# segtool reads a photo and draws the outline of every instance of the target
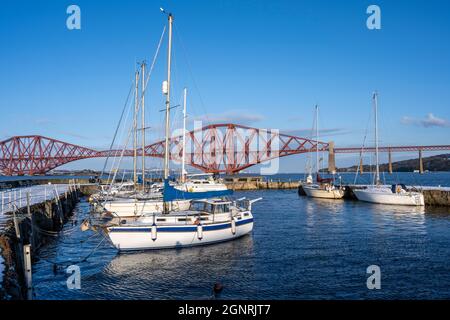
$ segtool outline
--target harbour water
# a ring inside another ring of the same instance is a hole
[[[215,245],[174,250],[163,250],[119,255],[102,236],[91,231],[80,232],[79,224],[89,213],[89,205],[84,199],[78,205],[72,221],[67,224],[61,235],[40,250],[38,261],[32,266],[35,299],[211,299],[213,284],[219,281],[225,287],[217,299],[450,299],[450,213],[448,208],[430,208],[422,209],[377,205],[355,201],[343,201],[312,199],[298,196],[296,190],[260,190],[234,193],[236,197],[264,197],[254,205],[255,224],[253,233],[238,240]],[[450,174],[433,174],[434,178],[410,174],[410,181],[402,181],[408,184],[449,185]],[[366,270],[369,265],[378,265],[381,270],[381,290],[369,290],[366,285],[367,277]],[[68,289],[66,267],[71,264],[79,265],[81,273],[81,289]],[[58,263],[56,270],[53,263]]]

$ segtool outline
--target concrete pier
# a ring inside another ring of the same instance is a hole
[[[424,173],[423,159],[422,155],[422,151],[420,148],[419,153],[419,173],[422,174]]]
[[[360,172],[361,174],[364,173],[363,164],[363,158],[361,154],[360,155],[360,164],[359,169],[360,167]]]
[[[334,146],[334,142],[332,141],[329,142],[328,163],[328,173],[333,174],[336,172],[335,157]]]
[[[388,156],[389,159],[388,162],[389,160],[388,165],[388,170],[391,175],[393,173],[392,158],[392,153],[390,148],[389,147]]]

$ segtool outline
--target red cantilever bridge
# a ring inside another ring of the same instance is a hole
[[[334,148],[334,144],[280,133],[276,130],[259,129],[233,124],[214,124],[186,133],[186,163],[204,172],[215,173],[236,173],[256,164],[262,163],[273,159],[290,155],[316,151],[327,151],[329,155],[329,169],[334,167],[334,153],[360,153],[362,148]],[[134,155],[134,150],[113,150],[99,151],[53,139],[37,135],[29,136],[16,136],[0,142],[0,174],[7,175],[27,175],[44,174],[57,167],[73,161],[90,158],[120,156],[129,157]],[[438,146],[402,146],[380,147],[380,152],[404,152],[419,151],[420,156],[423,151],[431,151],[450,150],[450,145],[440,145]],[[175,136],[170,139],[170,156],[172,160],[180,161],[182,156],[182,136]],[[163,158],[165,141],[158,141],[145,147],[145,156]],[[365,148],[363,152],[372,152],[372,148]],[[142,150],[138,150],[138,156],[142,155]]]

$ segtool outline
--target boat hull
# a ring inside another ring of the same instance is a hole
[[[342,199],[344,195],[344,194],[343,190],[338,189],[330,190],[321,189],[310,186],[303,186],[304,191],[308,197],[318,198],[331,199]]]
[[[358,200],[366,202],[381,204],[395,205],[418,206],[424,206],[424,198],[422,194],[416,192],[412,192],[403,194],[390,193],[384,192],[372,192],[366,189],[359,190],[352,190]]]
[[[203,225],[201,234],[197,231],[200,231],[196,225],[169,226],[158,226],[156,229],[156,237],[152,237],[152,230],[151,226],[143,227],[114,227],[108,228],[108,235],[113,245],[120,251],[128,251],[162,249],[177,248],[204,245],[227,241],[235,239],[245,235],[251,232],[253,228],[253,218],[249,218],[235,221],[235,233],[230,222]]]
[[[123,202],[117,201],[113,201],[105,202],[102,206],[105,210],[114,214],[114,216],[123,218],[140,216],[144,214],[153,213],[161,213],[163,210],[163,201],[158,201],[151,200],[147,201],[137,201],[136,204],[132,201]],[[190,205],[190,200],[178,200],[169,202],[169,211],[184,211],[189,209]]]

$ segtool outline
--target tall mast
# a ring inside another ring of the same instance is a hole
[[[169,144],[170,126],[170,90],[171,68],[171,62],[172,40],[172,30],[173,18],[172,14],[168,14],[169,28],[169,40],[168,44],[167,65],[167,86],[165,94],[166,94],[166,101],[165,124],[165,145],[164,168],[164,179],[168,179],[169,175],[169,154],[170,148]]]
[[[141,65],[142,85],[141,83],[142,89],[141,87],[142,95],[142,183],[143,191],[145,191],[145,65],[146,65],[144,60]]]
[[[186,143],[185,139],[186,125],[186,119],[187,117],[186,112],[187,88],[184,88],[183,101],[183,132],[182,145],[183,149],[182,158],[181,180],[181,182],[185,183],[185,157],[186,153],[185,151]]]
[[[133,181],[136,188],[137,182],[137,123],[138,103],[138,87],[139,73],[137,70],[135,73],[135,107],[134,111],[133,132],[134,130],[133,147],[134,152],[133,159]]]
[[[378,185],[380,181],[379,164],[379,159],[378,140],[378,107],[377,103],[378,93],[374,91],[373,98],[375,117],[375,144],[376,164],[376,169],[375,184]]]
[[[315,106],[316,112],[316,142],[317,140],[316,149],[316,158],[317,176],[319,173],[319,143],[318,145],[319,137],[319,125],[318,120],[319,122],[319,117],[318,112],[319,114],[319,109],[318,105]]]

